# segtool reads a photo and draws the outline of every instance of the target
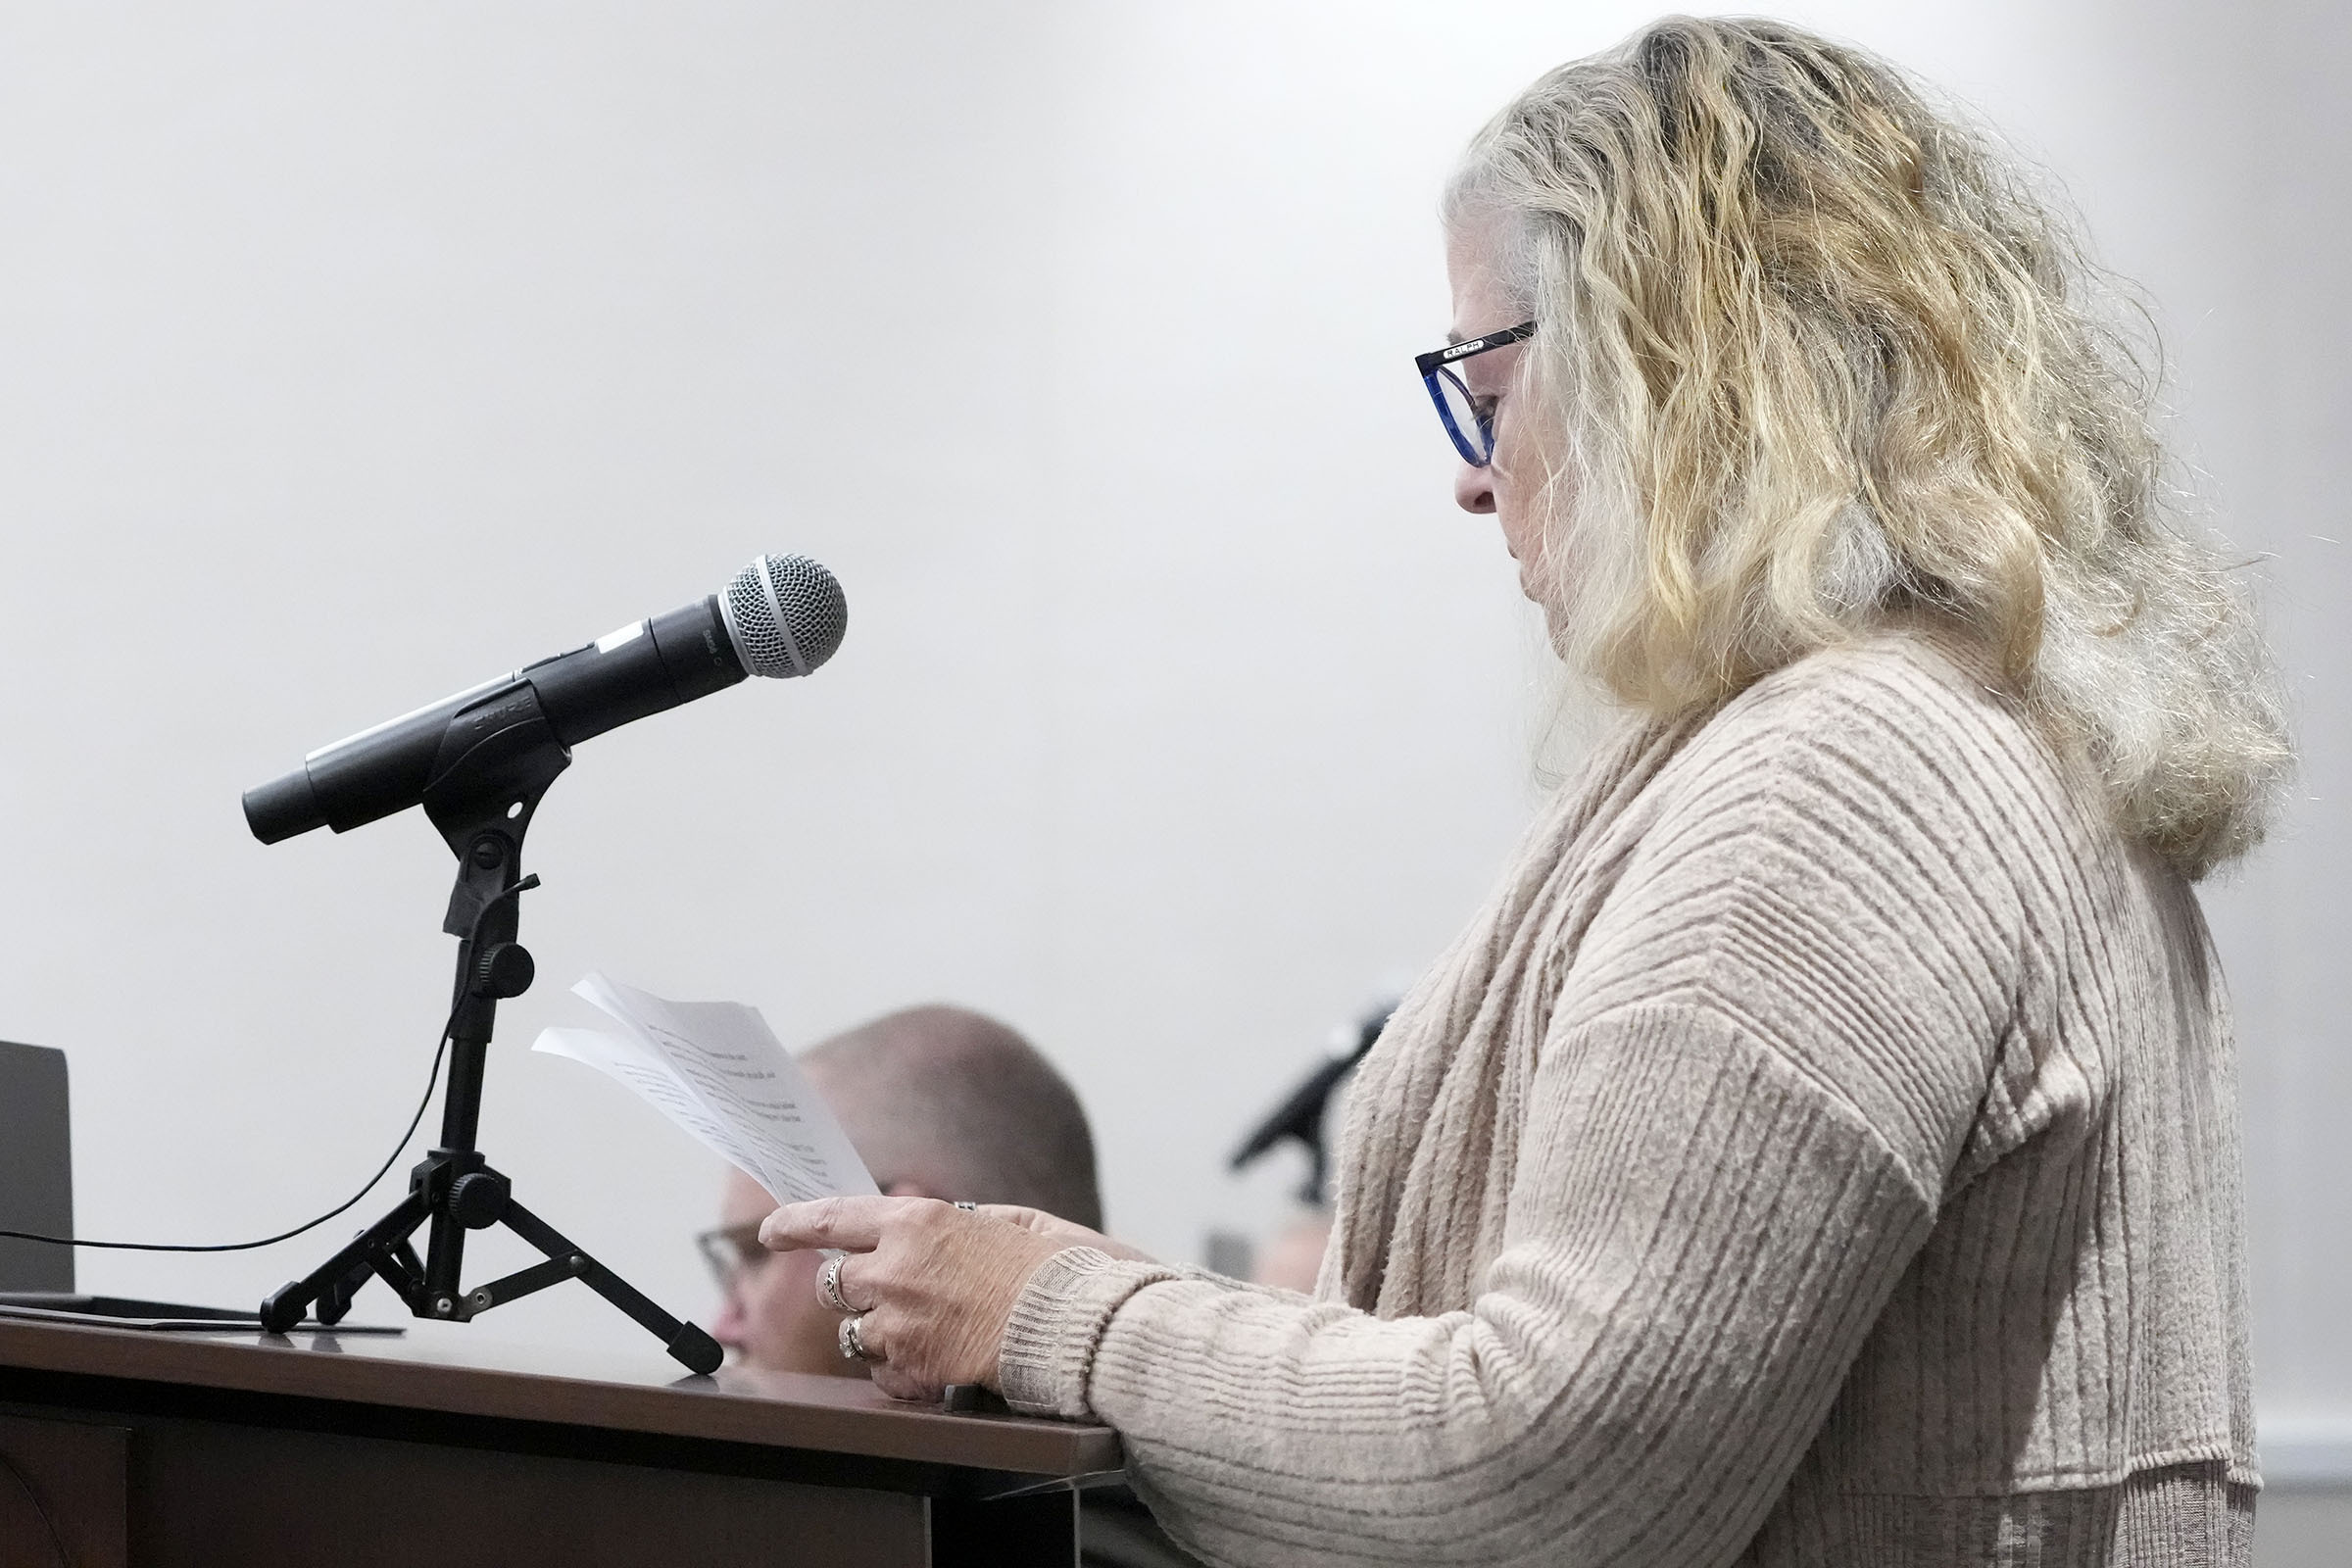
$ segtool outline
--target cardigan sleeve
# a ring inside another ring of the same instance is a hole
[[[2019,930],[2000,863],[2014,854],[2001,790],[1941,775],[1941,753],[1906,737],[1911,720],[1799,694],[1704,733],[1574,956],[1544,1027],[1507,1200],[1502,1246],[1464,1311],[1396,1319],[1077,1251],[1057,1256],[1025,1289],[1004,1342],[1004,1390],[1021,1409],[1107,1421],[1125,1436],[1134,1484],[1173,1535],[1218,1563],[1727,1563],[1750,1540],[1811,1442],[1888,1294],[1932,1229],[1944,1177],[1965,1142],[1999,1036]]]

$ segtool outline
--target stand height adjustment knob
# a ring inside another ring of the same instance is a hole
[[[475,965],[474,995],[481,998],[510,999],[519,996],[528,990],[535,978],[535,962],[527,950],[519,944],[510,942],[491,945],[482,953]]]
[[[460,1176],[451,1186],[446,1204],[451,1217],[466,1229],[483,1229],[497,1223],[505,1216],[510,1200],[510,1186],[504,1178],[490,1172],[476,1171]]]

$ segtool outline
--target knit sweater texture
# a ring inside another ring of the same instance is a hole
[[[2184,880],[2112,825],[2097,784],[2053,747],[1957,636],[1918,624],[1800,661],[1705,714],[1627,724],[1542,815],[1489,905],[1410,995],[1358,1074],[1348,1102],[1334,1242],[1313,1298],[1073,1248],[1031,1278],[1003,1339],[1003,1388],[1018,1409],[1106,1421],[1125,1436],[1132,1482],[1175,1537],[1220,1564],[1844,1564],[1864,1568],[2242,1564],[2250,1558],[2254,1471],[2231,1033],[2208,935]]]

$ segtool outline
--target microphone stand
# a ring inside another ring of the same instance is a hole
[[[421,805],[460,863],[443,929],[460,940],[449,1028],[449,1072],[439,1143],[413,1171],[407,1197],[312,1273],[266,1298],[259,1314],[267,1331],[291,1332],[314,1302],[321,1325],[338,1323],[371,1274],[386,1281],[416,1317],[463,1322],[513,1299],[575,1277],[664,1342],[669,1354],[696,1373],[712,1373],[724,1358],[720,1347],[698,1326],[673,1317],[514,1199],[510,1179],[491,1167],[475,1145],[483,1077],[498,1001],[522,995],[535,979],[535,962],[517,940],[519,895],[539,884],[520,872],[520,850],[528,824],[545,791],[570,762],[569,750],[555,737],[533,689],[526,682],[493,694],[452,717]],[[461,1285],[466,1232],[502,1224],[540,1251],[546,1260],[466,1292]],[[429,1225],[426,1255],[419,1261],[411,1237]]]
[[[1323,1207],[1331,1201],[1328,1186],[1328,1155],[1323,1129],[1327,1106],[1341,1080],[1356,1067],[1373,1047],[1398,1004],[1393,1001],[1377,1004],[1354,1025],[1352,1036],[1344,1028],[1337,1032],[1334,1054],[1318,1066],[1250,1133],[1229,1159],[1229,1170],[1241,1171],[1287,1138],[1298,1141],[1308,1154],[1309,1170],[1297,1194],[1298,1201],[1311,1207]]]

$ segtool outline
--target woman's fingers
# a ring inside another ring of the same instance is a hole
[[[1115,1258],[1151,1261],[1149,1254],[1089,1228],[1034,1208],[1016,1205],[984,1204],[977,1210],[981,1215],[1004,1220],[1063,1247],[1092,1247]]]
[[[928,1342],[937,1335],[938,1325],[893,1312],[867,1313],[860,1319],[862,1344],[878,1358],[866,1368],[876,1388],[893,1398],[936,1402],[948,1382],[974,1381],[967,1375],[944,1372],[938,1363],[937,1348]],[[874,1327],[877,1315],[884,1320],[879,1328]]]
[[[844,1254],[836,1283],[843,1302],[851,1312],[869,1313],[892,1298],[897,1278],[889,1254],[870,1251]],[[831,1300],[824,1300],[820,1277],[818,1298],[829,1310],[841,1310]]]
[[[920,1325],[890,1309],[870,1309],[856,1313],[858,1346],[867,1353],[866,1370],[874,1384],[886,1395],[899,1399],[937,1400],[945,1383],[934,1375],[922,1353]]]
[[[819,1268],[811,1287],[819,1303],[826,1310],[836,1312],[857,1312],[869,1309],[873,1303],[867,1296],[853,1296],[849,1274],[852,1261],[868,1254],[833,1252]]]
[[[879,1319],[872,1311],[861,1311],[851,1315],[858,1325],[857,1343],[865,1353],[864,1358],[869,1364],[869,1370],[877,1368],[887,1360],[891,1339],[886,1321]]]
[[[781,1206],[762,1221],[759,1240],[765,1249],[778,1251],[824,1248],[868,1250],[878,1244],[888,1221],[910,1205],[929,1200],[874,1196],[838,1196]]]
[[[905,1370],[894,1363],[884,1360],[872,1367],[872,1381],[881,1392],[893,1398],[925,1402],[937,1402],[945,1386]]]
[[[762,1223],[760,1241],[770,1250],[839,1249],[843,1255],[820,1270],[815,1290],[826,1307],[857,1311],[858,1342],[872,1359],[869,1369],[877,1386],[898,1398],[931,1398],[948,1383],[995,1383],[998,1347],[1020,1290],[1039,1264],[1066,1245],[1103,1241],[1094,1233],[1023,1208],[967,1213],[938,1200],[855,1196],[781,1206]]]

